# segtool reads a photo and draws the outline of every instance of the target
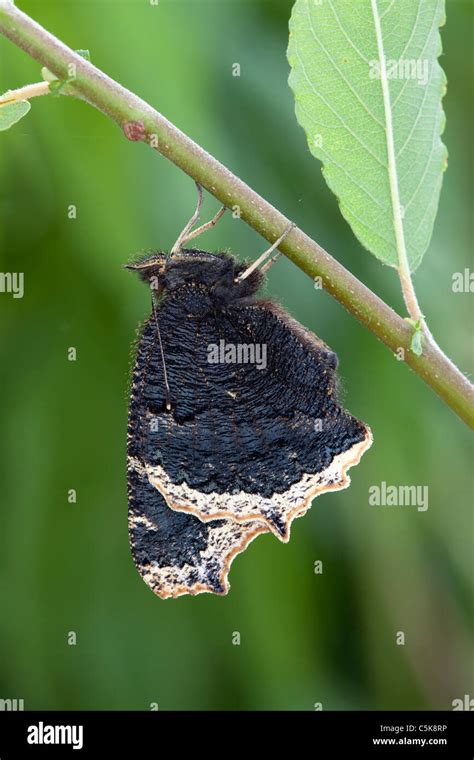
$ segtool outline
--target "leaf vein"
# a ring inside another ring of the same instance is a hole
[[[375,154],[368,147],[351,129],[344,120],[317,89],[315,87],[307,74],[306,69],[300,55],[297,42],[295,42],[295,51],[303,73],[306,80],[312,91],[336,117],[351,136],[382,168],[387,169],[386,164]]]
[[[309,26],[312,36],[323,52],[330,63],[361,105],[369,117],[384,130],[384,125],[371,111],[366,104],[353,87],[349,80],[346,78],[316,34],[313,23],[311,14],[309,12],[309,6],[307,3]]]

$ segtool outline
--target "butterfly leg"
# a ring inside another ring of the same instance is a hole
[[[202,186],[196,182],[198,197],[197,205],[194,213],[178,237],[171,251],[171,254],[180,252],[182,248],[186,243],[195,238],[204,232],[214,227],[225,211],[227,207],[223,206],[217,213],[213,219],[194,230],[192,228],[199,218],[203,199],[203,195]]]
[[[237,282],[241,282],[245,279],[264,262],[268,259],[275,250],[287,236],[291,230],[295,225],[291,222],[277,240],[255,261],[243,272],[238,275],[235,280]],[[277,254],[270,259],[261,271],[264,272],[274,263],[280,254],[278,251]]]

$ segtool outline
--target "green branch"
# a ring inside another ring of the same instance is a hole
[[[287,228],[290,220],[139,97],[124,88],[48,32],[7,0],[0,0],[0,32],[61,80],[68,81],[67,91],[94,106],[118,124],[128,139],[146,142],[184,171],[228,207],[239,206],[241,218],[271,243]],[[410,349],[413,331],[411,326],[300,229],[294,226],[279,248],[283,253],[312,278],[321,277],[322,286],[394,353],[402,349],[405,362],[470,426],[474,428],[474,387],[442,352],[430,335],[424,341],[420,357]]]

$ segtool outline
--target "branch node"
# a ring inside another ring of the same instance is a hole
[[[125,135],[128,140],[132,141],[144,141],[146,138],[146,131],[145,126],[143,121],[135,120],[137,121],[127,121],[123,123],[122,128]]]

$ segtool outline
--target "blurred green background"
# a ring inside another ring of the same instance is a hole
[[[127,545],[125,443],[128,375],[136,326],[150,311],[147,290],[120,266],[141,249],[170,248],[195,204],[193,181],[146,146],[127,142],[114,124],[86,104],[60,97],[35,99],[29,116],[0,137],[0,270],[25,273],[25,297],[0,294],[1,385],[0,636],[0,698],[24,698],[26,709],[148,709],[153,701],[162,709],[311,709],[320,701],[325,709],[451,709],[452,700],[473,693],[471,646],[473,453],[469,430],[415,375],[288,260],[282,260],[270,270],[267,292],[325,340],[339,355],[346,407],[371,425],[376,442],[354,471],[350,490],[319,498],[305,518],[294,522],[291,541],[286,547],[270,535],[260,537],[233,563],[228,597],[197,596],[162,602],[150,592],[135,570]],[[162,0],[53,2],[21,0],[20,7],[74,48],[89,48],[94,64],[143,97],[281,209],[395,308],[402,309],[396,274],[362,250],[345,223],[296,122],[285,57],[291,0]],[[473,233],[469,193],[472,189],[472,2],[448,2],[442,63],[448,76],[446,141],[450,157],[432,244],[414,280],[422,307],[440,344],[465,372],[473,371],[470,331],[472,295],[452,293],[452,274],[472,265]],[[256,257],[267,243],[228,214],[200,243],[212,250],[227,246],[239,256]],[[396,485],[429,485],[429,508],[368,506],[368,488],[383,481]],[[39,66],[5,39],[0,39],[0,91],[39,80]],[[208,196],[202,218],[210,217],[219,204]],[[77,504],[68,504],[67,491],[77,488]],[[77,362],[66,359],[69,346],[77,348]],[[67,645],[69,631],[77,632],[77,646]],[[323,575],[314,574],[314,561],[323,560]],[[241,78],[231,76],[234,62],[241,63]],[[70,204],[77,206],[77,220],[67,218]],[[398,631],[405,632],[405,647],[395,644]],[[232,645],[232,632],[241,632],[241,646]]]

